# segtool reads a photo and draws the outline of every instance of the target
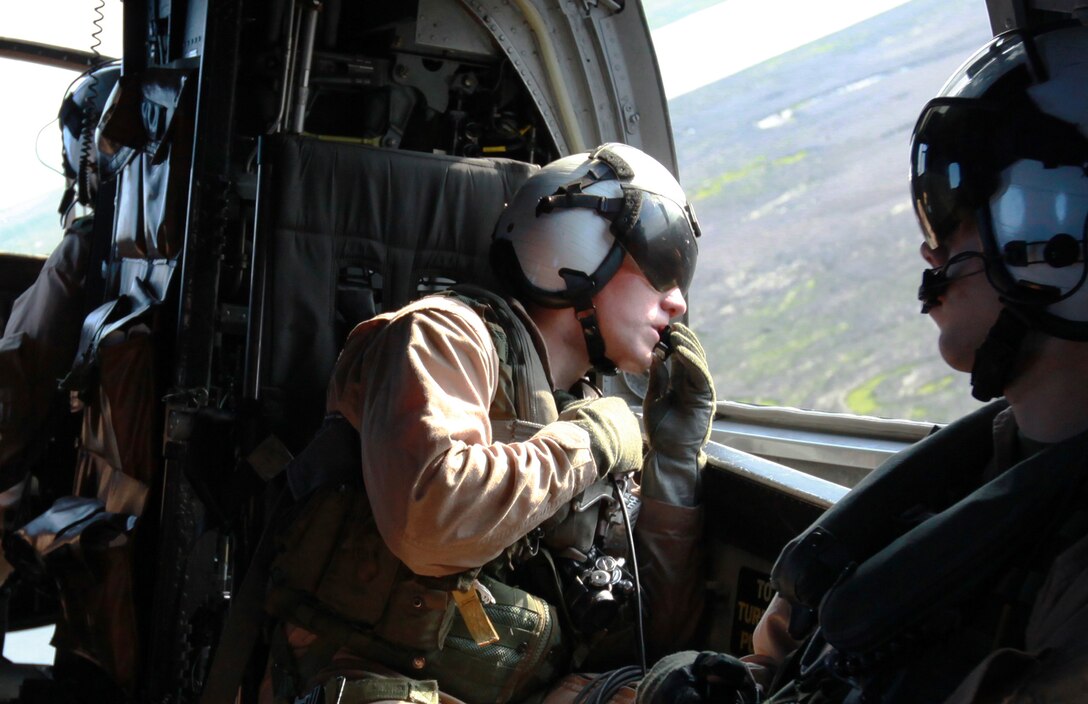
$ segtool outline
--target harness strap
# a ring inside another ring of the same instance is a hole
[[[269,575],[269,570],[275,551],[274,527],[277,523],[276,519],[290,504],[290,493],[285,486],[280,491],[274,504],[274,508],[258,543],[241,586],[232,599],[223,632],[216,651],[201,698],[201,704],[233,704],[236,699],[237,691],[263,624],[267,617],[264,610],[265,592]]]
[[[525,424],[537,424],[541,427],[557,418],[554,400],[550,392],[551,384],[541,356],[537,351],[537,346],[526,325],[505,299],[492,292],[474,285],[458,284],[444,293],[458,298],[478,312],[485,321],[498,326],[504,337],[508,346],[506,362],[517,372],[511,375],[512,399],[515,416],[512,422],[524,424],[510,429],[519,432],[526,429]],[[509,421],[492,419],[493,429],[497,423],[504,423]]]
[[[597,317],[597,313],[592,297],[597,288],[592,278],[584,272],[563,268],[558,272],[564,280],[572,301],[576,317],[581,327],[589,359],[594,368],[602,374],[611,375],[617,373],[617,366],[606,355],[605,345]],[[622,252],[622,247],[617,243],[612,250]],[[622,255],[617,261],[617,265],[622,262]]]
[[[1029,322],[1019,313],[1008,307],[1004,307],[980,348],[976,351],[975,360],[971,373],[972,396],[981,401],[988,401],[1003,395],[1005,385],[1012,376],[1022,342],[1031,328]]]

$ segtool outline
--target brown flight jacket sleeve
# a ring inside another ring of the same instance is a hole
[[[499,384],[499,363],[494,344],[482,320],[469,306],[453,299],[430,297],[355,327],[335,367],[328,394],[328,411],[342,413],[360,432],[363,476],[380,533],[391,551],[416,573],[431,576],[448,575],[486,564],[598,478],[587,432],[573,423],[558,421],[547,425],[525,442],[495,443],[488,411]]]

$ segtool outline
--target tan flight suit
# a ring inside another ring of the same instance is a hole
[[[488,412],[499,385],[500,362],[492,338],[479,315],[463,302],[446,297],[429,297],[355,327],[334,369],[328,392],[328,411],[342,413],[360,433],[363,477],[378,529],[389,550],[415,573],[427,576],[451,575],[486,564],[547,519],[598,478],[586,431],[570,422],[553,421],[524,442],[495,442]],[[672,651],[690,638],[699,617],[703,587],[700,556],[701,510],[645,500],[635,529],[643,590],[649,605],[647,631],[651,654]],[[375,672],[372,663],[351,664],[351,652],[340,651],[323,677],[338,672]],[[527,314],[515,302],[514,309],[532,337],[545,371],[549,368],[542,340]],[[299,650],[313,637],[295,627],[288,640]],[[539,389],[550,399],[552,389]]]

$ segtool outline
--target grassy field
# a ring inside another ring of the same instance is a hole
[[[56,205],[60,196],[51,194],[8,210],[0,212],[0,253],[8,252],[29,255],[47,256],[60,240],[62,234],[59,224],[59,217],[56,212]]]
[[[990,36],[983,6],[973,0],[917,0],[670,102],[682,182],[693,199],[705,234],[691,298],[691,321],[708,347],[721,399],[945,422],[975,407],[965,375],[953,374],[936,355],[936,329],[919,311],[916,292],[923,264],[917,253],[921,238],[909,201],[906,151],[916,115],[952,71]]]

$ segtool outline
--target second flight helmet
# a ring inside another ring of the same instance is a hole
[[[86,71],[74,80],[64,96],[58,115],[62,141],[62,159],[67,185],[59,210],[62,217],[74,202],[93,207],[100,177],[105,175],[102,160],[95,138],[95,132],[108,100],[121,75],[121,64],[119,60],[98,65]]]
[[[913,132],[911,148],[911,188],[915,208],[928,246],[936,249],[949,239],[964,221],[973,221],[979,230],[986,275],[1005,307],[976,356],[972,376],[973,394],[982,401],[999,396],[1014,375],[1023,338],[1032,330],[1064,339],[1088,340],[1088,116],[1088,27],[1061,23],[1035,31],[1013,31],[999,35],[968,60],[924,108]],[[919,294],[925,312],[948,287],[947,266],[925,272]]]
[[[619,143],[607,143],[589,152],[568,156],[544,166],[519,189],[499,218],[492,246],[493,267],[524,300],[540,306],[555,308],[573,307],[584,333],[591,363],[600,373],[615,374],[616,366],[607,356],[592,300],[620,268],[626,255],[630,255],[650,284],[663,293],[677,287],[686,295],[696,266],[700,230],[693,211],[678,181],[661,163],[635,147]]]

